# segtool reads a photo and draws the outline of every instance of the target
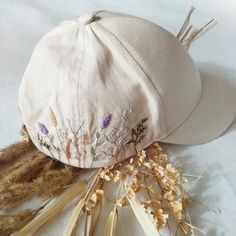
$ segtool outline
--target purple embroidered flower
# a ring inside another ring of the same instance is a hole
[[[105,117],[103,120],[101,127],[101,129],[105,129],[109,124],[112,116],[113,115],[109,114],[106,116]]]
[[[39,122],[38,121],[38,126],[40,130],[43,134],[47,135],[49,132],[45,125]]]

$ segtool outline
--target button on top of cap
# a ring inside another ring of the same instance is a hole
[[[79,18],[79,23],[84,24],[82,25],[86,25],[90,23],[94,20],[94,15],[92,13],[88,13],[88,14],[81,15]]]

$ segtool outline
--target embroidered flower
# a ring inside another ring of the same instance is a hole
[[[89,136],[87,132],[83,134],[82,138],[82,142],[84,145],[88,145],[89,143]]]
[[[70,163],[69,158],[77,158],[80,166],[87,166],[88,162],[86,159],[87,157],[91,159],[90,167],[93,168],[93,162],[103,160],[107,160],[107,158],[113,158],[119,161],[119,152],[125,152],[129,144],[133,144],[135,151],[137,145],[143,141],[145,135],[147,118],[142,119],[137,125],[133,127],[131,117],[132,109],[123,112],[119,124],[117,127],[112,124],[112,114],[108,113],[104,117],[100,125],[101,129],[96,131],[96,139],[94,143],[90,139],[89,132],[83,128],[84,122],[82,122],[79,126],[74,128],[70,123],[72,122],[68,119],[66,120],[67,126],[60,127],[60,122],[58,122],[54,113],[50,107],[49,110],[50,124],[55,128],[50,131],[51,129],[40,122],[37,123],[39,131],[38,134],[38,139],[41,146],[48,149],[52,157],[59,159],[63,152],[65,154],[69,165]],[[60,142],[55,143],[55,134],[57,135],[56,140]],[[54,156],[56,151],[58,156]],[[91,157],[86,155],[90,153]],[[102,131],[106,128],[106,132]],[[111,127],[108,128],[109,124]]]
[[[46,135],[48,135],[49,131],[48,130],[44,124],[40,122],[38,122],[38,126],[41,132],[42,133]]]
[[[109,125],[112,115],[110,114],[106,116],[103,120],[101,127],[101,129],[104,129]]]

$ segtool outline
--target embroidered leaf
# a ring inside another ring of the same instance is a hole
[[[54,127],[57,127],[58,123],[55,115],[51,107],[49,107],[49,115],[51,123]]]
[[[49,137],[51,143],[55,142],[54,141],[54,136],[53,135]]]
[[[96,134],[96,138],[99,139],[100,137],[100,133],[98,131]]]
[[[87,132],[83,134],[82,137],[82,141],[83,145],[88,145],[89,143],[89,136]]]
[[[73,140],[69,139],[66,145],[66,155],[68,162],[71,156],[70,147],[72,143],[72,141]]]
[[[47,148],[48,150],[51,149],[51,145],[47,143],[44,141],[42,135],[41,137],[39,133],[38,132],[37,137],[39,141],[39,144],[43,147]]]
[[[98,143],[97,141],[97,146],[102,146],[100,145],[104,144],[105,140],[104,139],[100,139]]]
[[[97,154],[95,152],[95,148],[93,147],[91,147],[91,154],[93,155]]]
[[[101,155],[98,155],[94,157],[94,161],[96,161],[100,159],[101,157]]]
[[[37,133],[37,137],[41,146],[42,146],[43,140],[42,142],[42,137],[38,134],[40,133]]]

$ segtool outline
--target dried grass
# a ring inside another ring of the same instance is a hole
[[[106,222],[104,229],[103,236],[115,236],[116,225],[118,217],[117,205],[115,204],[113,209],[110,213]]]
[[[37,232],[47,223],[53,218],[60,213],[60,212],[65,206],[67,204],[73,199],[83,192],[84,190],[87,186],[87,182],[83,180],[77,182],[73,184],[61,194],[55,202],[50,206],[46,208],[30,222],[24,227],[15,234],[15,236],[18,236],[33,235]]]
[[[24,210],[19,213],[15,215],[0,215],[0,235],[3,236],[8,236],[15,232],[23,227],[32,220],[35,215],[36,210],[31,210],[27,209],[29,210]]]
[[[43,167],[50,159],[49,157],[48,157],[44,154],[38,151],[34,151],[34,152],[28,154],[25,160],[17,162],[14,166],[2,172],[0,175],[1,180],[0,181],[0,187],[10,185],[13,183],[27,182],[33,179],[40,171]]]
[[[72,182],[73,178],[75,175],[75,168],[67,166],[62,167],[64,168],[58,169],[54,169],[48,170],[46,169],[41,172],[43,173],[40,173],[39,177],[34,180],[34,184],[35,188],[39,190],[39,195],[45,197],[43,198],[48,198],[56,194],[62,190],[64,186],[65,186]]]
[[[11,168],[1,173],[0,188],[0,207],[5,208],[11,207],[17,204],[30,199],[36,196],[42,197],[46,199],[56,194],[61,191],[64,186],[69,184],[73,179],[75,172],[76,168],[71,167],[52,159],[39,151],[36,151],[29,154],[28,153],[27,160],[21,161]]]
[[[23,141],[21,141],[13,144],[1,149],[0,152],[0,164],[5,164],[16,160],[27,152],[30,151],[35,148],[34,144],[30,141],[29,142]]]

